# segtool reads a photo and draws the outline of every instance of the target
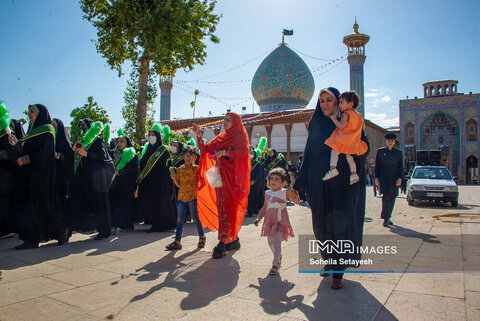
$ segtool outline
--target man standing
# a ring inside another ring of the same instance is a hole
[[[382,199],[382,207],[381,218],[384,219],[383,226],[393,225],[390,219],[393,210],[395,199],[398,195],[398,187],[401,185],[403,172],[403,161],[402,152],[398,149],[394,147],[397,136],[393,133],[386,133],[385,138],[386,146],[382,148],[378,149],[376,157],[375,168],[375,185],[379,188],[380,194],[383,194]]]

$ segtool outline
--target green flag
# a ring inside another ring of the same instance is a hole
[[[289,30],[285,29],[283,29],[283,35],[285,35],[289,36],[293,35],[293,29]]]

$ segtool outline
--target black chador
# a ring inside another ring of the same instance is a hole
[[[15,147],[21,165],[18,171],[17,181],[21,181],[14,192],[18,197],[14,205],[13,212],[16,222],[16,231],[24,242],[22,245],[16,247],[16,249],[22,249],[38,247],[39,242],[57,239],[60,246],[68,240],[66,228],[62,223],[57,211],[55,202],[56,198],[55,151],[55,132],[47,108],[42,104],[29,105],[30,126],[27,134],[19,140]]]
[[[57,198],[57,203],[59,214],[64,222],[66,219],[65,209],[71,181],[73,173],[73,161],[74,163],[72,145],[70,141],[70,138],[64,126],[63,122],[59,119],[53,118],[52,123],[56,132],[56,141],[55,150],[56,166]]]
[[[271,149],[271,152],[273,152],[272,156],[269,155],[265,160],[265,169],[267,173],[271,171],[274,168],[278,167],[282,168],[286,170],[286,162],[284,158],[278,153],[277,153],[275,149]]]
[[[13,146],[11,146],[8,140],[8,135],[5,130],[1,130],[0,133],[0,236],[14,232],[14,222],[11,214],[12,200],[12,193],[15,187],[17,172],[19,168],[17,163]],[[24,131],[21,123],[13,119],[10,122],[10,128],[11,134],[15,136],[17,139],[21,139],[24,135]]]
[[[135,221],[144,223],[153,224],[149,232],[157,232],[169,230],[176,227],[176,212],[172,198],[172,182],[167,164],[170,155],[166,147],[162,145],[161,136],[159,130],[151,130],[149,134],[153,133],[155,135],[149,137],[149,142],[145,152],[140,161],[140,174],[137,180],[138,188],[138,197],[136,201],[136,210]],[[151,142],[154,136],[155,143]]]
[[[257,214],[262,207],[264,202],[266,177],[264,164],[257,159],[256,155],[254,150],[250,150],[251,164],[251,170],[250,175],[251,185],[249,194],[248,199],[247,216],[252,216]]]
[[[113,159],[116,171],[113,180],[109,193],[111,209],[112,223],[112,227],[124,229],[133,229],[133,207],[134,193],[136,186],[136,182],[139,172],[138,158],[130,140],[127,136],[120,136],[116,141],[122,141],[123,146],[123,150],[120,150],[118,144],[116,149],[114,152],[114,159]]]
[[[316,239],[322,241],[330,240],[334,241],[343,240],[351,240],[356,247],[362,245],[363,229],[366,197],[365,190],[365,165],[367,153],[361,156],[354,156],[360,179],[358,183],[350,185],[349,181],[350,171],[344,154],[340,155],[337,167],[339,175],[333,179],[326,181],[322,180],[324,173],[328,171],[330,166],[330,156],[331,148],[323,143],[330,136],[336,127],[330,118],[324,115],[321,110],[319,100],[308,127],[308,137],[302,163],[293,188],[298,191],[305,189],[308,202],[311,208],[313,228]],[[347,259],[361,259],[361,254],[346,254],[328,253],[322,250],[322,259],[332,258],[338,262],[340,258]],[[343,270],[350,264],[329,268]],[[364,132],[362,132],[362,140],[368,143]]]
[[[402,152],[398,149],[394,147],[390,150],[386,145],[385,147],[378,149],[376,157],[375,168],[375,176],[380,182],[380,193],[383,194],[382,199],[382,207],[381,218],[384,219],[384,225],[391,224],[390,220],[395,202],[395,200],[398,195],[398,186],[396,186],[397,180],[402,178],[403,172],[403,167]]]
[[[111,209],[108,195],[108,191],[113,178],[114,170],[113,163],[100,136],[103,126],[101,122],[97,122],[93,123],[91,119],[85,119],[79,122],[79,130],[84,131],[88,129],[81,142],[76,143],[75,148],[80,147],[86,152],[86,156],[81,156],[79,152],[81,149],[77,149],[74,155],[74,171],[69,196],[67,203],[67,221],[70,229],[83,233],[90,233],[96,230],[99,232],[95,239],[102,239],[108,237],[111,232]]]

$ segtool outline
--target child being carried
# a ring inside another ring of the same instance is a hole
[[[339,105],[342,115],[340,121],[337,120],[337,113],[329,116],[337,127],[329,138],[324,143],[332,148],[330,162],[330,169],[323,178],[324,181],[334,178],[339,174],[337,168],[338,158],[340,154],[345,154],[351,173],[350,178],[350,185],[357,183],[359,180],[357,173],[356,165],[352,155],[363,155],[368,149],[367,144],[361,140],[362,131],[364,127],[364,121],[362,115],[355,110],[359,104],[359,96],[353,91],[346,91],[339,96]]]

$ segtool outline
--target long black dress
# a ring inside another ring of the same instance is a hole
[[[169,153],[166,149],[145,177],[138,185],[139,190],[136,204],[136,221],[152,224],[150,231],[155,232],[170,230],[176,227],[176,212],[172,198],[172,182],[167,164]],[[160,132],[154,130],[150,131],[156,134],[156,144],[148,146],[146,152],[140,160],[140,172],[143,172],[147,164],[148,160],[158,152],[162,145]]]
[[[17,166],[14,148],[8,143],[8,136],[4,130],[0,134],[0,236],[10,233],[14,231],[14,223],[13,218],[10,212],[12,203],[12,195],[16,182],[15,178],[19,167]],[[21,125],[17,120],[12,119],[10,125],[11,133],[14,134],[17,139],[21,139],[24,135],[23,127]]]
[[[55,147],[56,155],[56,166],[57,198],[57,205],[60,216],[64,222],[66,219],[66,215],[65,211],[68,194],[72,176],[73,174],[73,156],[72,145],[68,133],[67,133],[63,123],[60,119],[54,118],[52,122],[56,130],[56,143]]]
[[[17,197],[12,211],[16,221],[16,231],[19,235],[20,239],[28,243],[38,245],[38,243],[52,239],[57,239],[63,243],[66,237],[66,228],[62,223],[55,205],[56,195],[55,150],[54,135],[50,132],[45,132],[41,134],[29,136],[35,129],[42,125],[51,124],[51,119],[47,109],[44,105],[36,104],[35,106],[39,112],[32,126],[25,137],[27,139],[16,144],[16,149],[19,157],[28,156],[31,162],[21,166],[18,171],[17,181],[21,179],[22,183],[18,185],[15,193]]]
[[[248,198],[247,216],[252,216],[258,213],[262,207],[264,202],[265,190],[266,181],[265,170],[264,164],[254,159],[252,161],[250,175],[250,180],[254,182],[250,188],[250,192]]]
[[[139,174],[139,165],[137,156],[135,155],[124,167],[118,170],[114,177],[109,193],[110,202],[111,206],[112,226],[121,228],[122,229],[133,229],[133,207],[134,193],[136,186],[136,180]],[[121,136],[126,142],[126,148],[133,148],[130,139],[126,136]]]
[[[319,101],[317,101],[316,109],[310,121],[308,129],[308,137],[302,164],[293,188],[298,191],[306,188],[306,194],[312,213],[313,228],[316,239],[323,242],[327,240],[351,240],[356,247],[362,245],[366,195],[365,190],[365,163],[368,152],[360,156],[353,156],[357,166],[357,173],[360,179],[358,183],[349,185],[350,170],[345,157],[342,153],[339,158],[337,168],[340,175],[325,182],[321,179],[329,169],[331,148],[323,143],[330,136],[336,127],[330,118],[324,115],[321,110]],[[339,254],[335,253],[329,254],[322,250],[322,257],[325,261],[330,258],[339,262],[339,258],[350,259],[360,259],[361,254]],[[345,269],[348,265],[329,267],[339,271]],[[364,131],[362,132],[362,140],[368,144]]]
[[[382,208],[381,217],[386,223],[391,217],[394,206],[396,197],[398,196],[398,188],[396,185],[396,181],[402,178],[403,172],[403,156],[401,151],[394,147],[390,150],[385,146],[378,149],[377,152],[375,164],[375,177],[379,179],[380,183],[380,192],[382,194]]]
[[[87,151],[87,157],[81,157],[80,161],[72,179],[69,196],[67,203],[67,222],[70,229],[83,233],[90,233],[96,230],[99,232],[96,239],[107,238],[111,233],[111,208],[108,193],[112,180],[114,172],[113,163],[105,148],[102,138],[96,136]],[[92,121],[85,119],[82,121],[90,128]]]

